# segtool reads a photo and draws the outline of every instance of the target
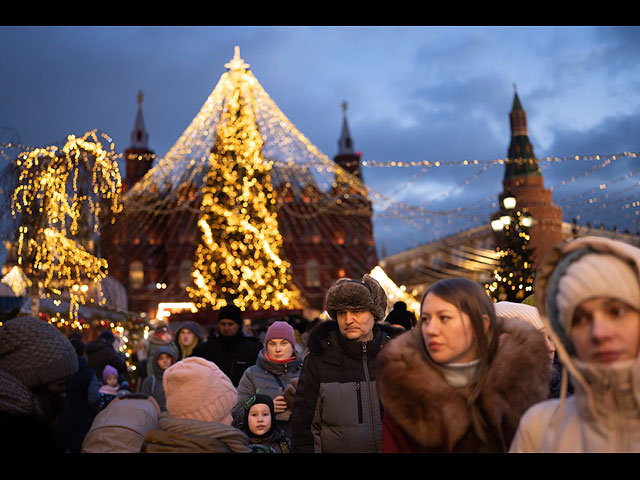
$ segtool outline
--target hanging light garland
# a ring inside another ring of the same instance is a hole
[[[61,150],[56,147],[37,148],[19,155],[16,164],[19,169],[18,183],[12,195],[11,212],[19,222],[17,237],[17,263],[38,289],[38,295],[45,297],[68,294],[70,299],[69,319],[77,318],[79,305],[87,300],[86,289],[79,287],[88,283],[99,287],[100,281],[106,277],[108,266],[106,260],[98,258],[92,253],[95,235],[99,234],[99,229],[104,207],[112,214],[111,222],[122,209],[120,201],[121,181],[117,162],[113,157],[113,143],[110,150],[105,149],[96,131],[90,131],[80,138],[70,134]],[[110,143],[110,138],[103,134],[102,139]]]

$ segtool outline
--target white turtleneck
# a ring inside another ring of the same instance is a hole
[[[479,358],[470,362],[458,363],[441,364],[442,371],[445,379],[448,384],[454,387],[463,387],[469,385],[477,372],[479,364]]]

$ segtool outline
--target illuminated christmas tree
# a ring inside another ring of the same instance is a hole
[[[503,217],[502,237],[496,250],[499,255],[500,264],[494,271],[494,278],[492,282],[485,285],[490,296],[496,301],[522,302],[525,298],[533,293],[534,272],[531,257],[533,250],[529,248],[531,217],[525,212],[518,210],[509,215]]]
[[[209,167],[204,180],[198,225],[201,231],[201,238],[197,245],[192,275],[194,286],[187,287],[187,292],[199,308],[208,306],[217,309],[231,302],[242,309],[296,308],[299,304],[299,291],[292,285],[288,262],[280,257],[282,242],[275,211],[276,201],[270,177],[271,163],[262,157],[263,142],[256,122],[250,85],[252,77],[246,70],[247,65],[240,59],[236,50],[236,57],[227,65],[230,69],[229,79],[233,87],[225,101],[218,125],[215,142],[208,159]]]

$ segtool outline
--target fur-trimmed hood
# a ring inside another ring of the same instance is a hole
[[[456,445],[473,429],[470,411],[466,404],[469,388],[458,388],[448,385],[439,369],[429,362],[420,327],[415,328],[390,341],[378,357],[378,387],[380,398],[385,410],[406,433],[425,448],[442,449],[454,452]],[[497,352],[492,360],[486,380],[479,398],[486,419],[500,439],[496,450],[506,451],[517,428],[520,417],[530,406],[547,398],[549,389],[550,367],[544,337],[530,325],[520,319],[513,319],[508,322],[498,322],[499,344]]]

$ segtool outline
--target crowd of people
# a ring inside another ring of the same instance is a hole
[[[114,347],[115,336],[108,330],[86,345],[77,335],[66,337],[51,324],[33,317],[15,316],[0,325],[0,444],[2,451],[188,453],[395,453],[468,452],[472,453],[639,452],[640,444],[640,248],[601,237],[585,237],[557,245],[536,270],[534,294],[522,303],[492,301],[483,286],[467,278],[445,278],[431,285],[423,295],[418,319],[400,301],[387,313],[387,293],[373,277],[338,279],[327,291],[324,305],[329,318],[315,321],[302,333],[285,320],[272,321],[261,337],[245,333],[241,310],[231,304],[218,311],[217,328],[207,334],[197,322],[184,322],[174,331],[166,324],[158,324],[149,339],[144,380],[130,388],[125,358]]]

